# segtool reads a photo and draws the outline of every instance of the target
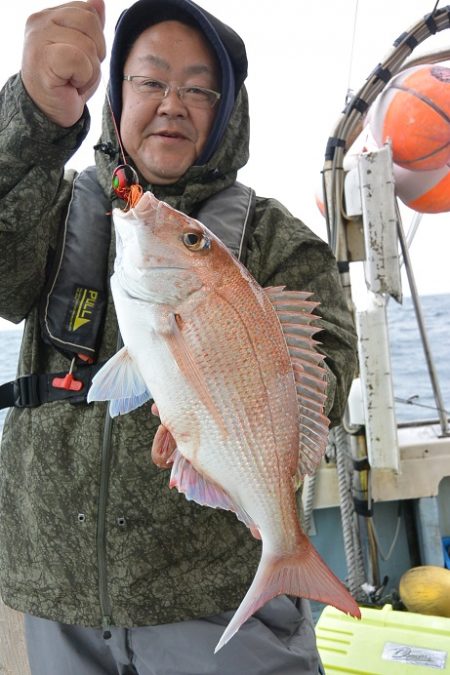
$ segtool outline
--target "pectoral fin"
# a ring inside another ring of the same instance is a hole
[[[94,377],[87,398],[88,403],[95,401],[110,401],[110,407],[109,412],[112,417],[129,412],[139,407],[151,398],[150,394],[135,362],[129,353],[127,347],[124,347],[112,357],[106,363]]]

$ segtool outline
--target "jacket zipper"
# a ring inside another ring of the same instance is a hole
[[[112,436],[113,420],[109,413],[109,404],[106,411],[103,435],[99,497],[98,508],[97,531],[97,555],[99,575],[99,597],[102,619],[103,639],[111,639],[111,600],[108,591],[108,586],[106,552],[106,517],[112,449]],[[123,341],[119,330],[118,332],[115,351],[119,351],[123,346]]]
[[[103,638],[108,640],[111,636],[110,626],[111,624],[111,602],[108,591],[106,549],[106,516],[111,458],[111,445],[113,421],[109,413],[109,406],[106,413],[103,436],[101,463],[101,470],[98,509],[97,534],[97,555],[99,575],[99,596],[102,619]]]

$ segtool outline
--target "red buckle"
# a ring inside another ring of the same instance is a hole
[[[72,373],[75,362],[75,358],[73,358],[69,371],[65,376],[61,378],[55,377],[52,381],[52,385],[53,387],[70,391],[79,391],[83,388],[84,384],[81,380],[76,380]]]
[[[52,381],[52,387],[73,391],[80,391],[84,385],[82,381],[75,379],[73,375],[69,371],[63,378],[59,378],[55,377]]]

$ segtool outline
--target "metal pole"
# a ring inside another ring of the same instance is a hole
[[[406,239],[402,225],[400,214],[398,212],[397,228],[406,272],[410,288],[419,330],[425,355],[434,396],[439,416],[442,436],[450,436],[450,431],[441,391],[437,375],[431,353],[428,337],[426,330],[421,306],[413,272]]]

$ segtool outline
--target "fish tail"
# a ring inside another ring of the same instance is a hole
[[[279,595],[285,594],[309,599],[332,605],[338,609],[357,618],[361,617],[358,605],[343,584],[331,571],[306,537],[297,550],[290,555],[263,554],[254,579],[247,593],[221,637],[215,649],[215,653],[224,646],[239,629],[242,624],[259,609],[270,600]]]

